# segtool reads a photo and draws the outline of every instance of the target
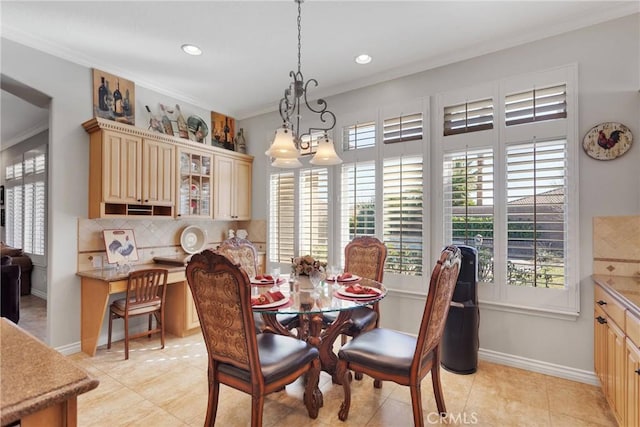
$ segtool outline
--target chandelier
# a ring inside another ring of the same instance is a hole
[[[282,127],[276,130],[274,139],[266,155],[273,158],[272,166],[283,168],[294,168],[302,166],[299,160],[301,150],[308,150],[314,137],[323,132],[322,136],[318,140],[317,152],[309,163],[316,165],[333,165],[343,163],[336,153],[332,140],[329,138],[328,131],[334,128],[336,121],[335,115],[327,109],[327,102],[322,98],[314,102],[315,106],[310,105],[307,96],[309,86],[318,87],[318,82],[314,78],[305,82],[301,69],[301,4],[303,0],[294,0],[298,5],[297,27],[298,31],[298,53],[297,72],[290,71],[289,75],[292,79],[290,85],[285,89],[283,98],[279,101],[279,112],[283,122]],[[307,110],[318,115],[320,123],[313,127],[309,127],[305,132],[300,128],[301,110],[303,102]]]

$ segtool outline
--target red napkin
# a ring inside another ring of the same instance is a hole
[[[255,281],[270,282],[274,282],[274,278],[270,275],[258,275],[256,276],[255,277]]]
[[[352,273],[346,272],[337,277],[337,280],[340,281],[348,280],[353,278],[353,277]]]
[[[272,303],[283,299],[286,297],[279,291],[274,291],[272,292],[270,291],[257,297],[251,298],[251,306],[258,305],[262,305]]]
[[[378,295],[378,293],[375,289],[364,286],[362,286],[358,284],[354,284],[349,286],[345,288],[345,291],[352,294],[373,295]]]

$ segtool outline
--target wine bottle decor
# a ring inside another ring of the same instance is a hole
[[[166,134],[173,136],[174,134],[172,126],[171,121],[166,110],[164,105],[160,103],[160,107],[162,112],[161,120],[163,127],[165,135]]]
[[[235,139],[234,143],[237,152],[246,154],[246,141],[244,135],[243,128],[240,128]]]
[[[182,138],[188,139],[189,137],[187,122],[181,112],[180,107],[177,103],[176,106],[177,124],[179,136]]]
[[[94,116],[127,124],[135,125],[135,86],[133,82],[97,69],[93,69],[93,98]]]
[[[151,111],[148,105],[144,105],[149,114],[149,129],[151,129],[155,131],[160,133],[164,133],[163,127],[161,122]]]

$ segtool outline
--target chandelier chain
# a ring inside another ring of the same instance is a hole
[[[298,15],[297,20],[298,38],[298,73],[302,72],[301,71],[301,6],[302,0],[297,0],[298,6]]]

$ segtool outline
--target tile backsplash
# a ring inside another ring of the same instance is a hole
[[[176,257],[187,256],[180,246],[180,236],[185,227],[192,225],[198,226],[206,232],[207,238],[205,248],[214,248],[227,238],[229,230],[245,229],[248,233],[248,239],[252,241],[260,251],[265,251],[266,233],[266,221],[262,220],[235,222],[204,220],[138,219],[87,219],[79,218],[78,223],[78,271],[84,271],[96,268],[100,263],[94,264],[94,259],[102,260],[106,267],[106,252],[103,237],[103,229],[133,229],[137,246],[139,259],[135,264],[141,264],[152,263],[154,257]]]
[[[636,216],[618,216],[594,217],[593,222],[593,273],[618,276],[631,276],[640,275],[640,215]]]

